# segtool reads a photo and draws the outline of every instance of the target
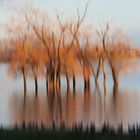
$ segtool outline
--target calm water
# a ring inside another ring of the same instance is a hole
[[[108,80],[107,96],[104,96],[102,86],[100,86],[100,89],[94,87],[94,80],[91,80],[91,88],[90,92],[84,93],[83,88],[83,82],[80,77],[76,79],[76,87],[77,85],[75,96],[71,91],[69,96],[67,96],[65,80],[62,77],[62,83],[61,96],[46,96],[45,87],[45,79],[41,78],[39,80],[39,97],[37,98],[34,97],[34,84],[32,79],[28,79],[28,95],[25,102],[23,95],[23,86],[22,79],[17,77],[10,77],[7,73],[7,65],[1,63],[0,68],[0,124],[4,127],[13,127],[16,123],[19,127],[24,120],[28,124],[33,122],[37,122],[39,126],[43,123],[46,128],[51,128],[54,122],[59,129],[61,123],[64,122],[66,127],[69,129],[76,123],[79,124],[82,122],[84,126],[88,126],[93,122],[98,130],[106,123],[116,128],[122,123],[124,129],[127,129],[128,125],[132,125],[136,123],[140,123],[140,71],[135,72],[128,74],[130,75],[125,75],[121,77],[119,90],[118,89],[117,94],[113,94],[112,85],[112,81]],[[100,84],[102,85],[101,80],[102,82],[102,77],[100,77]]]

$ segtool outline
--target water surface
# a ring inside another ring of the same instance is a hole
[[[91,79],[91,84],[90,91],[83,92],[83,82],[81,77],[76,79],[77,84],[75,95],[72,90],[67,93],[65,85],[65,79],[63,78],[61,79],[62,85],[60,96],[50,94],[48,95],[46,94],[45,83],[45,79],[40,77],[39,82],[39,97],[35,99],[34,92],[34,84],[32,79],[28,79],[28,91],[26,99],[24,98],[22,78],[20,77],[11,77],[7,74],[7,70],[8,66],[3,63],[0,67],[0,113],[0,124],[4,127],[13,127],[16,125],[21,126],[23,121],[27,125],[31,123],[37,123],[39,127],[43,124],[47,128],[51,128],[54,124],[58,129],[63,122],[67,129],[71,129],[74,124],[82,124],[86,127],[92,125],[90,124],[95,124],[96,128],[99,129],[105,124],[108,124],[113,127],[116,128],[122,124],[124,129],[127,129],[128,125],[132,125],[140,122],[140,89],[139,85],[140,81],[140,72],[134,73],[126,76],[122,76],[120,80],[120,85],[118,91],[114,92],[112,86],[113,85],[111,80],[108,80],[108,88],[106,97],[103,92],[102,86],[95,88],[93,79]],[[99,78],[100,85],[102,85],[101,81],[102,77]]]

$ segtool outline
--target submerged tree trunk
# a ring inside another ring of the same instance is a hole
[[[50,76],[49,79],[50,77],[49,84],[49,93],[50,91],[53,95],[54,93],[55,89],[55,85],[54,81],[55,83],[54,78],[54,74],[55,73],[51,72]]]
[[[113,93],[115,96],[118,92],[118,85],[115,85],[114,83],[113,89]]]
[[[56,73],[56,91],[59,95],[61,86],[60,73],[60,67],[59,65]]]
[[[112,74],[114,83],[113,88],[114,94],[117,94],[118,92],[118,86],[119,86],[117,74],[115,72],[113,68],[112,70]]]
[[[48,75],[48,70],[46,66],[46,80],[45,78],[46,82],[46,91],[48,95],[49,85],[49,81],[48,83],[49,77],[48,78],[49,73]]]
[[[68,77],[66,77],[67,83],[67,91],[71,90],[70,89],[70,82]]]
[[[48,94],[48,80],[46,76],[46,91]]]
[[[70,89],[70,83],[69,78],[67,73],[66,72],[66,76],[67,88],[67,93],[69,93]]]
[[[95,78],[95,86],[98,86],[98,79],[100,70],[101,64],[101,60],[103,59],[99,58],[98,66],[97,71]]]
[[[22,71],[23,77],[24,89],[24,98],[26,98],[27,90],[26,79],[25,68],[23,68]]]
[[[114,68],[112,71],[114,84],[117,88],[118,86],[118,78],[116,73],[115,75]]]
[[[114,86],[118,88],[119,82],[118,84],[118,79],[117,70],[116,72],[114,65],[113,67],[113,63],[110,59],[109,61],[112,74],[113,82],[114,82]]]
[[[83,65],[83,70],[84,84],[84,91],[88,90],[88,92],[90,88],[90,84],[89,71],[89,67],[86,63],[84,64]]]
[[[34,78],[34,83],[35,93],[35,97],[38,97],[38,83],[37,75],[36,71],[37,73],[36,69],[37,71],[36,67],[32,67],[32,70]]]
[[[49,79],[49,93],[52,94],[53,94],[53,83],[52,79]]]
[[[55,80],[55,76],[54,73],[55,75],[54,70],[52,66],[50,68],[49,81],[49,92],[52,94],[54,94],[55,88],[55,82],[54,84]]]
[[[60,93],[61,85],[60,75],[59,75],[56,80],[56,89],[57,93]]]
[[[90,78],[88,77],[89,78],[85,78],[84,81],[84,90],[85,92],[90,90]]]
[[[52,82],[52,91],[54,95],[55,93],[55,70],[53,68],[52,70],[51,78]]]
[[[103,76],[104,79],[103,83],[104,87],[104,95],[106,95],[106,74],[104,64],[104,60],[101,61],[102,66]]]
[[[34,76],[35,88],[35,96],[38,97],[38,83],[37,76]]]
[[[49,79],[46,79],[46,83],[47,85],[45,86],[48,86],[48,93],[50,94],[54,94],[54,92],[53,83],[54,85],[53,81],[52,74],[51,71],[47,77]]]
[[[73,92],[75,95],[76,85],[76,80],[74,75],[73,77]]]

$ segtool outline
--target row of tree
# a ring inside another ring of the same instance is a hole
[[[90,78],[92,74],[95,80],[95,85],[98,86],[98,78],[100,73],[103,73],[103,78],[104,92],[106,95],[106,90],[107,70],[112,77],[114,83],[114,87],[118,89],[119,79],[119,73],[123,70],[129,67],[132,59],[131,54],[130,45],[127,41],[126,37],[118,30],[112,31],[108,23],[106,24],[104,28],[99,31],[96,31],[96,36],[92,31],[92,27],[88,28],[88,26],[83,23],[87,13],[88,5],[87,3],[82,15],[77,9],[77,17],[73,20],[69,20],[63,21],[57,13],[57,20],[54,21],[49,18],[46,13],[32,7],[27,7],[23,9],[18,16],[12,18],[11,22],[6,25],[7,37],[2,41],[1,46],[1,52],[6,55],[6,60],[9,64],[9,69],[10,73],[15,74],[19,73],[23,76],[24,88],[24,92],[26,97],[26,89],[27,91],[26,80],[27,76],[33,76],[35,83],[35,92],[37,97],[38,89],[38,76],[43,75],[46,79],[46,89],[54,93],[60,94],[61,80],[62,75],[66,77],[67,86],[67,90],[70,90],[70,78],[73,82],[73,89],[75,92],[76,82],[76,76],[83,76],[84,82],[84,86],[85,90],[89,90],[90,86]]]

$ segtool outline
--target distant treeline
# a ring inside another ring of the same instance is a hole
[[[137,130],[134,128],[133,128],[128,132],[130,133],[124,133],[123,134],[122,129],[121,125],[120,128],[116,131],[115,131],[107,126],[104,126],[101,131],[97,132],[95,132],[95,127],[91,125],[91,127],[89,128],[83,129],[83,127],[81,126],[75,126],[72,131],[70,130],[65,130],[64,126],[62,126],[62,128],[58,130],[55,130],[55,128],[48,130],[43,128],[39,129],[36,127],[37,126],[26,128],[26,130],[23,123],[23,127],[19,129],[16,128],[12,130],[8,129],[7,131],[5,128],[5,130],[1,128],[0,132],[0,136],[1,140],[10,140],[15,139],[13,140],[19,139],[17,140],[24,139],[53,139],[57,140],[68,139],[79,140],[79,139],[83,140],[88,139],[88,140],[92,139],[97,139],[99,140],[106,139],[110,140],[115,139],[121,139],[126,140],[139,139],[140,137],[139,129]]]
[[[104,124],[101,128],[102,129],[98,130],[97,129],[94,124],[91,123],[89,126],[84,126],[82,122],[78,124],[73,125],[72,129],[68,129],[65,127],[65,123],[62,122],[60,125],[60,128],[59,128],[55,126],[55,121],[53,124],[52,128],[47,129],[43,124],[43,123],[40,125],[36,124],[38,123],[33,123],[25,124],[24,120],[21,126],[22,127],[15,126],[14,130],[38,130],[36,131],[45,130],[49,130],[49,129],[53,131],[69,131],[75,133],[89,133],[89,134],[91,133],[96,134],[94,133],[108,134],[112,135],[119,134],[136,135],[140,135],[140,126],[138,124],[129,126],[128,124],[128,128],[127,132],[124,132],[122,123],[119,127],[116,128],[112,127],[108,124]]]

